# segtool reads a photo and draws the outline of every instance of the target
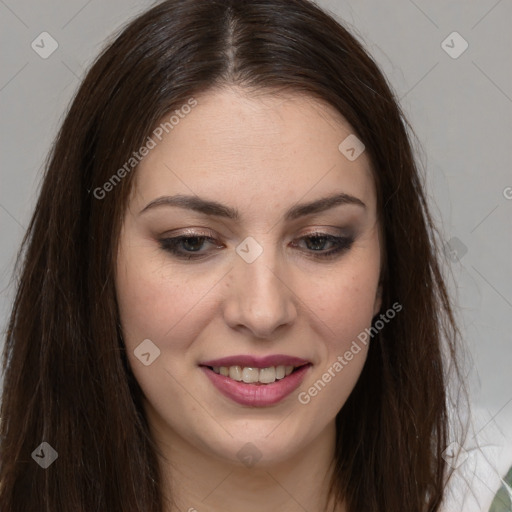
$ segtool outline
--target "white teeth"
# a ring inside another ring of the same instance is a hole
[[[218,374],[225,376],[237,381],[242,381],[245,383],[258,383],[268,384],[284,378],[292,373],[295,367],[291,365],[281,365],[276,367],[269,367],[260,369],[251,367],[232,366],[228,367],[213,367],[213,371]]]
[[[233,367],[229,367],[229,377],[234,380],[239,381],[243,380],[242,379],[242,370],[240,366],[231,366]]]
[[[242,378],[243,382],[248,383],[253,383],[258,382],[259,376],[259,371],[257,368],[245,367],[244,367],[242,371]]]
[[[271,383],[275,382],[277,373],[275,367],[270,367],[268,368],[264,368],[259,371],[259,382],[264,383]]]

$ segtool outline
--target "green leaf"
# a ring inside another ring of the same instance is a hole
[[[512,466],[508,472],[504,479],[502,480],[503,484],[498,491],[490,507],[489,512],[512,512]]]

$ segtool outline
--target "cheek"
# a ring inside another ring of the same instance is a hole
[[[320,359],[319,364],[308,380],[300,390],[299,400],[309,411],[326,418],[333,418],[343,406],[354,387],[360,375],[366,359],[371,338],[369,334],[373,316],[375,312],[376,298],[379,276],[379,258],[375,256],[375,252],[367,251],[364,255],[360,252],[347,259],[337,273],[331,272],[328,277],[317,281],[314,294],[309,294],[308,305],[318,319],[315,323],[316,352]]]
[[[172,402],[174,411],[188,410],[193,417],[196,403],[188,394],[183,392],[183,382],[187,382],[189,369],[196,364],[190,347],[204,329],[211,312],[207,310],[208,302],[205,298],[215,285],[216,278],[206,275],[199,279],[189,279],[180,271],[169,272],[163,257],[147,251],[135,251],[119,259],[116,287],[124,342],[130,367],[145,396],[152,415],[152,420],[159,429],[164,430],[170,425],[179,432],[183,419],[168,407]],[[151,359],[147,366],[137,355],[148,353]],[[202,396],[195,391],[192,396]],[[150,347],[141,350],[141,346]],[[145,340],[152,340],[149,345]]]
[[[326,349],[330,352],[343,352],[351,346],[352,341],[357,339],[358,335],[370,326],[376,309],[379,305],[376,299],[379,277],[379,258],[372,253],[354,253],[337,272],[331,272],[315,284],[316,293],[304,295],[308,298],[308,303],[321,321],[318,324],[323,333],[318,337],[326,342]]]
[[[363,331],[370,326],[374,313],[376,286],[373,282],[363,282],[351,278],[348,283],[340,279],[341,282],[334,280],[332,293],[324,299],[324,310],[321,316],[329,330],[321,338],[330,342],[326,345],[329,351],[344,352],[358,336]]]
[[[330,421],[338,414],[347,400],[358,380],[366,360],[370,339],[365,330],[371,326],[372,310],[364,299],[366,294],[352,295],[351,301],[342,296],[331,303],[333,307],[332,315],[327,320],[329,328],[325,327],[318,337],[318,344],[315,351],[320,360],[309,377],[298,391],[297,399],[309,414],[324,421]],[[354,300],[357,296],[358,301]]]
[[[158,254],[158,249],[150,250],[136,247],[118,259],[116,289],[124,340],[128,351],[132,352],[144,339],[150,339],[161,349],[162,353],[184,351],[202,329],[201,318],[207,319],[207,315],[204,309],[208,303],[203,299],[215,285],[215,276],[203,275],[199,278],[189,279],[185,272],[178,270],[170,272],[166,268],[165,255]]]

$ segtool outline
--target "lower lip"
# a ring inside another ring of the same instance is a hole
[[[236,381],[230,378],[216,373],[208,367],[201,366],[201,368],[216,388],[225,396],[242,405],[257,407],[263,407],[272,405],[278,403],[298,388],[303,381],[312,364],[308,364],[301,367],[284,378],[269,384],[249,384],[242,381]]]

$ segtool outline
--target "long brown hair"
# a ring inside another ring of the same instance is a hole
[[[415,162],[406,121],[385,78],[358,41],[332,17],[307,0],[170,0],[160,3],[130,23],[95,61],[75,96],[49,156],[38,201],[18,257],[18,284],[4,348],[4,385],[1,409],[0,450],[0,507],[7,512],[121,511],[160,512],[164,510],[157,456],[141,403],[141,391],[130,370],[120,332],[113,276],[120,229],[136,169],[124,173],[103,199],[97,193],[146,141],[160,120],[202,92],[232,84],[263,93],[282,91],[305,93],[334,107],[350,123],[371,159],[377,191],[379,216],[385,235],[382,312],[398,302],[404,309],[375,336],[358,383],[336,419],[338,435],[331,492],[338,500],[345,499],[350,512],[391,511],[438,512],[448,474],[442,453],[448,443],[447,380],[448,359],[454,363],[458,332],[440,263],[436,231],[426,201],[422,176]],[[58,460],[44,471],[30,456],[44,440],[58,452]]]

